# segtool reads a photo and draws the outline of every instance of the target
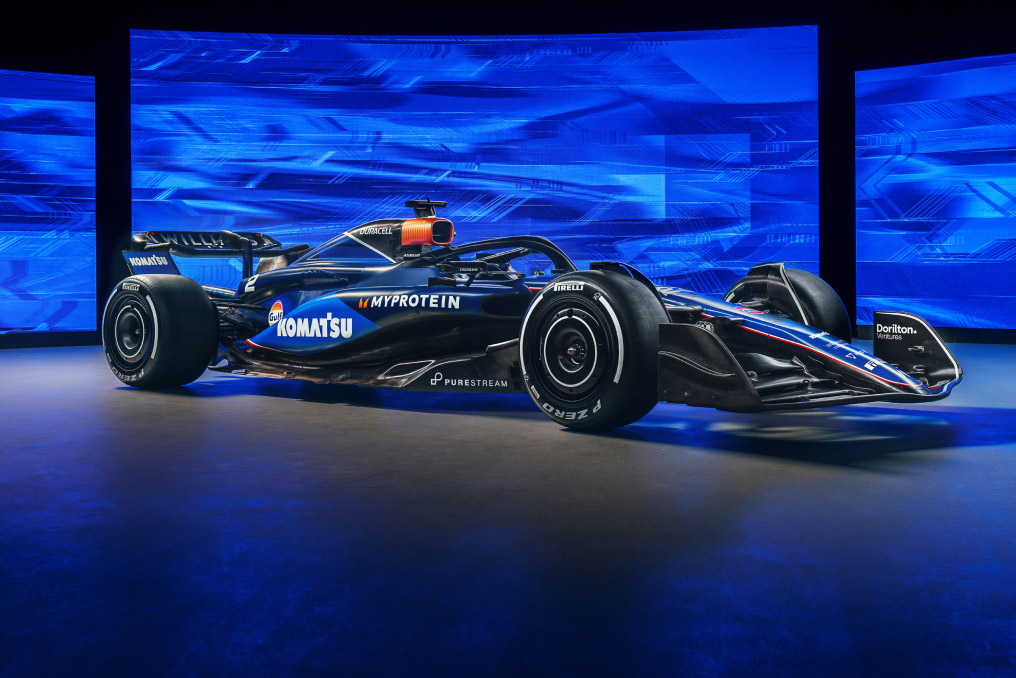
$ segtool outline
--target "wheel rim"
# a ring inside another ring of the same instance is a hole
[[[611,342],[602,317],[594,309],[582,308],[584,300],[578,299],[566,300],[562,299],[557,310],[550,309],[544,320],[538,324],[538,353],[536,357],[541,387],[563,402],[578,403],[587,399],[602,386],[600,377],[604,372]]]
[[[594,371],[598,356],[597,338],[594,329],[596,322],[587,313],[572,310],[559,312],[552,320],[548,327],[541,346],[542,360],[548,375],[556,385],[572,395],[577,392],[588,382]]]
[[[133,304],[127,304],[120,310],[115,323],[115,346],[121,357],[130,362],[135,362],[145,346],[147,335],[146,324],[144,318],[138,311],[137,307]]]
[[[144,299],[135,293],[128,293],[114,300],[105,317],[109,320],[103,324],[103,337],[109,359],[113,366],[125,374],[132,374],[142,368],[151,350],[152,336],[154,325],[149,308]]]

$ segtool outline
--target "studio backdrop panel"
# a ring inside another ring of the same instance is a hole
[[[1016,130],[1016,54],[857,72],[856,77],[857,324],[872,324],[874,309],[909,309],[942,327],[1016,329]]]
[[[0,70],[0,333],[63,331],[90,331],[96,329],[95,175],[95,146],[94,83],[92,77]]]
[[[322,36],[132,31],[133,230],[244,230],[269,233],[286,244],[319,243],[348,228],[375,218],[409,216],[405,200],[428,197],[449,202],[443,214],[455,221],[458,241],[534,233],[554,239],[580,264],[611,258],[634,263],[657,282],[721,293],[753,263],[778,259],[817,272],[817,46],[815,26],[660,33],[529,36]],[[220,279],[194,261],[185,264],[209,282],[236,285],[238,268]]]

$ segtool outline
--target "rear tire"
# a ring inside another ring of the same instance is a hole
[[[658,401],[658,361],[659,325],[670,321],[659,299],[642,283],[615,272],[596,270],[571,273],[557,278],[540,292],[531,304],[523,323],[520,342],[520,358],[527,390],[537,405],[549,418],[567,427],[586,430],[609,429],[630,424],[647,414]]]
[[[218,324],[216,310],[204,289],[194,280],[177,275],[138,275],[129,277],[117,285],[107,301],[103,315],[102,338],[105,355],[112,371],[123,383],[140,388],[154,388],[183,385],[192,382],[203,373],[216,351]]]

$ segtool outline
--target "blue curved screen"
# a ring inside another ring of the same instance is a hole
[[[872,324],[874,309],[912,310],[936,325],[946,327],[1016,329],[1016,196],[1016,54],[1011,54],[860,72],[856,74],[856,135],[857,303],[859,324]]]
[[[60,331],[90,331],[96,329],[94,91],[93,77],[0,70],[0,333]]]
[[[742,30],[559,36],[321,36],[131,31],[134,229],[245,230],[267,232],[285,243],[319,243],[352,226],[376,218],[412,215],[402,204],[408,199],[428,197],[450,203],[443,215],[456,222],[457,242],[520,234],[540,234],[556,240],[578,263],[615,258],[636,264],[656,281],[720,293],[756,262],[779,260],[817,271],[817,59],[815,26]],[[213,274],[194,261],[181,263],[212,282]]]

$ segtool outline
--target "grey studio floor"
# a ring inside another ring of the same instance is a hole
[[[956,344],[967,377],[948,400],[923,405],[869,405],[786,414],[738,415],[666,404],[613,436],[570,433],[540,415],[526,396],[418,395],[209,374],[188,388],[146,393],[122,386],[109,372],[99,347],[0,350],[0,676],[311,675],[721,675],[992,676],[1016,672],[1016,347]]]

